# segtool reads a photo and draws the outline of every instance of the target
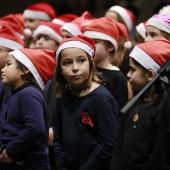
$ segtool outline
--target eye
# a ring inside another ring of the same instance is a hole
[[[62,62],[62,65],[66,66],[71,64],[71,61],[70,60],[66,60]]]
[[[136,70],[132,67],[131,66],[129,71],[132,73]]]

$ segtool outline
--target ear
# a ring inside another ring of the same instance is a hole
[[[154,78],[156,74],[154,70],[150,69],[149,71],[148,69],[147,76],[147,80],[150,81]]]
[[[113,46],[111,48],[110,46],[107,50],[109,51],[107,52],[111,52],[115,50],[115,47]]]
[[[28,68],[25,67],[22,75],[27,74],[30,72]]]

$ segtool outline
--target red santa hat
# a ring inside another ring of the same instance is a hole
[[[77,18],[79,17],[77,15],[68,13],[69,14],[65,14],[58,16],[58,17],[53,19],[52,22],[60,25],[64,25],[64,24],[72,21]]]
[[[117,13],[121,16],[125,23],[127,27],[128,31],[131,31],[134,25],[136,17],[135,16],[131,10],[130,12],[130,10],[120,6],[115,5],[117,6],[111,6],[113,7],[109,8],[109,11],[112,11]]]
[[[24,22],[23,15],[19,13],[15,14],[10,14],[5,16],[1,18],[0,19],[0,27],[5,26],[10,26],[16,33],[21,39],[24,39]]]
[[[34,77],[37,82],[41,88],[42,89],[43,89],[46,83],[52,78],[56,64],[56,60],[54,56],[54,52],[50,50],[40,49],[30,49],[24,48],[22,49],[13,51],[8,54],[11,55],[17,60],[22,63],[25,67],[27,67]]]
[[[15,32],[11,27],[7,26],[2,26],[0,29],[0,45],[7,48],[14,50],[23,48],[24,46],[24,42]]]
[[[150,41],[136,45],[132,51],[129,56],[135,60],[139,63],[145,68],[149,70],[150,69],[151,69],[156,73],[166,62],[170,57],[170,41],[162,37],[163,38],[159,38],[153,41]],[[167,78],[163,77],[164,78],[159,78],[166,82],[168,82]]]
[[[94,58],[95,54],[95,44],[93,40],[93,39],[90,38],[83,35],[79,35],[71,38],[68,38],[62,41],[58,47],[55,51],[55,55],[57,59],[59,55],[62,50],[68,48],[78,48],[83,50],[87,53],[93,58]]]
[[[62,39],[60,32],[61,25],[56,24],[51,22],[45,22],[41,21],[40,24],[36,29],[33,34],[33,36],[35,39],[41,34],[46,35],[50,37],[56,41],[58,43],[60,43]]]
[[[155,27],[160,30],[166,32],[170,34],[170,15],[162,15],[156,14],[154,15],[147,21],[146,26],[151,26]]]
[[[146,37],[146,30],[145,26],[147,21],[143,21],[145,22],[142,22],[136,26],[136,30],[144,40]]]
[[[72,34],[74,36],[78,35],[82,35],[82,33],[85,27],[90,24],[90,23],[94,21],[95,17],[91,15],[88,11],[86,11],[79,17],[78,17],[71,22],[69,23],[64,24],[61,28],[61,30],[65,30]]]
[[[24,18],[37,19],[39,20],[50,21],[55,18],[57,17],[56,14],[56,12],[54,8],[48,3],[44,2],[39,2],[41,3],[37,3],[29,6],[24,10],[23,14]]]
[[[124,44],[125,48],[130,48],[132,45],[130,41],[128,39],[128,33],[126,28],[125,25],[119,22],[113,20],[107,17],[103,17],[96,19],[90,24],[85,28],[84,33],[85,36],[88,36],[94,39],[99,39],[106,40],[110,42],[114,45],[115,49],[116,50],[117,50],[120,43],[120,37],[122,36],[124,37],[126,42]]]

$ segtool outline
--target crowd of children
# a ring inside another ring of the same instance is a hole
[[[169,161],[170,157],[168,142],[170,138],[169,117],[170,76],[169,72],[160,76],[142,95],[126,113],[122,114],[121,109],[150,82],[156,77],[158,71],[169,61],[170,55],[170,5],[165,6],[152,16],[139,24],[135,25],[135,16],[132,11],[121,6],[116,5],[109,8],[103,16],[96,18],[88,11],[84,11],[80,16],[70,13],[58,16],[53,6],[45,2],[41,2],[28,6],[22,13],[12,14],[0,18],[0,118],[0,170],[7,170],[123,170],[166,170],[170,169]],[[132,29],[137,29],[134,36]]]

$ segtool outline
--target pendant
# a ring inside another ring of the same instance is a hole
[[[138,114],[135,114],[133,118],[133,121],[134,123],[137,122],[139,117]]]

